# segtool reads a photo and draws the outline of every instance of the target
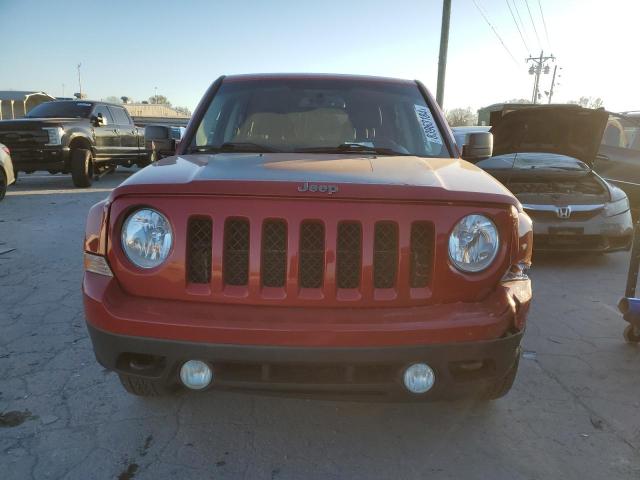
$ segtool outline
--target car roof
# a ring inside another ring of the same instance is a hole
[[[124,108],[125,107],[121,104],[116,104],[108,102],[102,101],[83,99],[78,99],[74,100],[55,100],[52,102],[57,102],[78,103],[82,103],[95,105],[97,104],[101,105],[105,105]]]
[[[315,73],[255,73],[253,74],[242,74],[225,76],[224,82],[258,81],[269,80],[342,80],[368,82],[392,83],[405,84],[415,84],[414,80],[401,79],[395,78],[376,76],[341,74]]]

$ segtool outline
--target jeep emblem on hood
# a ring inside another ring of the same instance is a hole
[[[337,193],[339,190],[338,186],[333,184],[315,184],[306,182],[302,185],[298,186],[298,192],[318,192],[332,194]]]

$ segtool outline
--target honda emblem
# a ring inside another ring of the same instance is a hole
[[[565,206],[561,207],[557,207],[556,211],[558,218],[562,219],[566,219],[570,218],[571,212],[571,207],[569,206]]]

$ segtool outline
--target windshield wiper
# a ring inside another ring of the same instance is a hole
[[[246,142],[226,142],[219,146],[213,145],[196,146],[191,149],[191,152],[205,152],[209,153],[230,152],[268,153],[276,153],[281,151],[270,147],[256,143]]]
[[[347,153],[352,152],[357,153],[361,152],[368,153],[373,153],[383,155],[406,156],[411,154],[397,151],[387,147],[378,147],[361,143],[343,143],[334,147],[314,147],[296,148],[295,151],[307,153]]]

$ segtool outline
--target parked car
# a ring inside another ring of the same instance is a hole
[[[122,106],[100,102],[79,100],[77,101],[55,101],[43,103],[33,108],[24,119],[0,121],[0,141],[11,148],[15,170],[28,173],[40,170],[48,171],[53,174],[58,173],[71,173],[74,185],[78,187],[90,187],[94,174],[99,174],[120,164],[138,163],[143,166],[149,163],[148,154],[145,149],[143,129],[136,127],[127,112]]]
[[[413,400],[479,393],[492,399],[506,394],[514,381],[531,293],[527,274],[532,246],[531,222],[515,197],[486,172],[460,159],[450,130],[434,99],[419,82],[370,77],[289,74],[220,77],[207,91],[174,155],[137,172],[90,210],[86,228],[83,289],[86,318],[98,362],[118,374],[127,392],[152,397],[181,386],[196,390],[211,388],[361,396]],[[490,136],[487,132],[470,135],[473,144],[483,145]],[[476,159],[474,147],[465,149],[466,158]]]
[[[185,132],[185,127],[165,125],[147,125],[145,128],[145,148],[150,154],[150,160],[153,162],[161,158],[175,154],[176,147]]]
[[[16,179],[15,178],[12,161],[9,148],[1,143],[0,145],[0,201],[4,198],[8,186],[14,183]]]
[[[453,130],[459,146],[467,143],[466,137],[472,132],[491,131],[494,137],[493,157],[475,163],[499,180],[518,198],[533,221],[536,251],[584,251],[611,252],[630,249],[632,234],[632,222],[627,196],[622,190],[601,178],[592,168],[609,115],[603,111],[571,106],[553,106],[523,109],[507,113],[493,127],[457,127]]]
[[[636,215],[640,214],[640,112],[629,112],[621,114],[611,114],[594,164],[595,170],[609,182],[625,191],[629,199],[632,210]]]

